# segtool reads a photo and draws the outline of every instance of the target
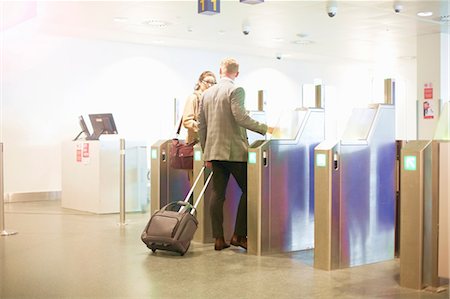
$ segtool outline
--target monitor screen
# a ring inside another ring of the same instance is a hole
[[[113,117],[111,113],[107,113],[105,114],[91,114],[89,115],[92,126],[92,127],[94,131],[90,139],[92,140],[96,140],[103,134],[118,134]]]

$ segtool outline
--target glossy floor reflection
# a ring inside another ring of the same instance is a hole
[[[0,238],[0,298],[274,298],[449,298],[448,291],[439,294],[413,291],[398,286],[399,261],[392,261],[330,272],[312,269],[312,251],[273,255],[261,257],[249,256],[242,249],[232,248],[219,252],[214,251],[212,244],[205,245],[194,242],[185,257],[160,251],[153,255],[140,240],[140,234],[148,219],[148,214],[127,214],[128,225],[122,228],[117,225],[119,215],[97,215],[60,208],[60,201],[41,201],[43,202],[5,203],[6,217],[6,228],[18,231],[17,235]]]

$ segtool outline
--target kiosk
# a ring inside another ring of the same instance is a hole
[[[315,233],[314,267],[326,270],[338,269],[393,259],[395,248],[396,168],[395,111],[395,106],[378,104],[368,108],[354,109],[341,142],[325,141],[315,148]]]

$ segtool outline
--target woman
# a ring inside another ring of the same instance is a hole
[[[198,124],[199,102],[204,91],[216,83],[216,78],[214,74],[210,71],[205,71],[201,73],[201,74],[195,86],[194,91],[187,99],[185,105],[183,115],[183,126],[187,129],[187,133],[186,143],[198,142]]]

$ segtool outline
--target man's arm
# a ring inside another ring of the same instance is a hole
[[[265,135],[268,130],[268,126],[255,120],[250,117],[245,109],[244,103],[245,99],[245,92],[243,88],[239,87],[232,92],[230,97],[231,105],[231,110],[235,120],[238,124],[240,126],[255,132]]]

